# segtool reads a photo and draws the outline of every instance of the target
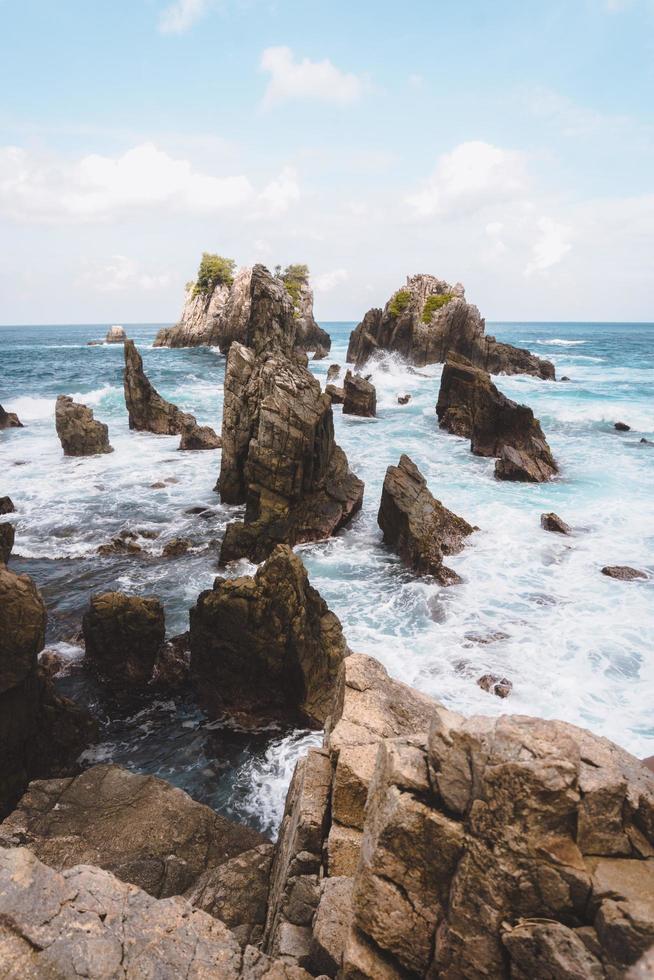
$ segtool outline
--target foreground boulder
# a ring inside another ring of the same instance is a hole
[[[443,369],[436,410],[440,427],[456,435],[471,439],[471,450],[475,455],[500,457],[495,467],[495,476],[500,479],[534,482],[543,482],[552,478],[558,469],[539,423],[530,408],[510,400],[497,389],[486,372],[461,361],[448,360]]]
[[[334,684],[343,659],[349,653],[339,621],[309,582],[303,563],[287,546],[278,546],[253,578],[216,579],[213,589],[202,592],[190,613],[191,671],[201,698],[214,714],[222,712],[277,718],[300,718],[314,725],[323,725],[332,701]]]
[[[89,608],[84,615],[82,624],[87,659],[105,683],[116,693],[121,694],[145,686],[151,678],[158,652],[164,641],[165,629],[164,610],[158,598],[152,597],[131,596],[118,592],[110,592],[92,596]]]
[[[106,424],[94,419],[93,411],[83,404],[77,403],[69,396],[60,395],[57,399],[55,410],[55,421],[57,434],[59,438],[65,455],[76,457],[113,452],[108,437],[108,428]]]
[[[245,556],[258,563],[270,554],[277,543],[295,544],[327,537],[346,524],[361,506],[364,484],[350,472],[346,456],[334,440],[331,399],[321,391],[319,382],[293,353],[296,325],[289,296],[279,280],[271,276],[263,266],[255,266],[251,279],[251,302],[246,345],[232,343],[227,360],[223,417],[220,492],[223,503],[246,503],[245,521],[229,524],[221,547],[221,563]]]
[[[0,844],[5,847],[26,846],[42,861],[60,872],[80,863],[97,865],[158,898],[179,894],[192,887],[205,871],[219,866],[239,854],[265,842],[262,834],[220,816],[208,807],[193,800],[184,792],[153,776],[138,775],[115,765],[98,765],[72,778],[32,782],[13,813],[0,825]]]
[[[445,362],[448,357],[462,355],[474,365],[493,374],[504,373],[509,374],[524,373],[547,379],[555,379],[554,365],[524,350],[498,341],[493,337],[485,335],[485,323],[477,308],[465,300],[464,287],[459,283],[451,285],[430,275],[416,275],[407,278],[406,286],[395,292],[383,310],[371,309],[351,334],[346,359],[360,369],[373,355],[385,352],[395,352],[411,364],[419,367],[438,362]]]
[[[406,565],[419,573],[433,575],[442,584],[446,585],[460,582],[460,577],[443,563],[445,556],[459,553],[464,545],[464,539],[476,529],[446,508],[431,495],[425,479],[411,459],[403,453],[397,466],[389,466],[384,481],[378,519],[378,523],[383,532],[384,542],[395,550]]]
[[[6,429],[8,428],[23,427],[23,425],[20,421],[16,413],[8,412],[0,404],[0,430]]]
[[[373,384],[359,375],[347,371],[344,382],[343,414],[357,415],[363,417],[376,417],[376,390]]]
[[[173,404],[162,398],[151,384],[143,370],[142,359],[132,340],[127,340],[124,345],[125,359],[124,384],[125,399],[129,417],[129,428],[139,431],[148,431],[159,434],[182,434],[184,430],[197,424],[193,415],[181,411]]]
[[[218,980],[309,980],[309,975],[294,966],[272,961],[251,945],[242,951],[235,937],[225,925],[178,897],[160,901],[134,886],[122,882],[108,872],[92,866],[76,866],[61,873],[42,863],[25,848],[0,851],[0,976],[25,980],[62,980],[73,977],[84,977],[88,980],[141,980],[146,977],[161,980]]]

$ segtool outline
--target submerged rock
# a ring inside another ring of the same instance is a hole
[[[119,325],[112,325],[108,331],[105,338],[105,343],[123,343],[128,338],[123,327]]]
[[[618,431],[625,432],[631,431],[631,427],[628,425],[620,421],[619,421],[614,424],[614,429]]]
[[[486,372],[461,361],[448,360],[443,369],[436,410],[440,426],[453,434],[471,438],[471,451],[477,455],[499,457],[495,467],[495,476],[500,479],[539,482],[549,480],[557,473],[558,469],[538,421],[529,407],[510,400],[497,389]]]
[[[236,712],[255,717],[302,718],[314,725],[323,725],[333,694],[333,688],[342,660],[349,653],[339,621],[310,583],[302,561],[286,546],[278,546],[253,577],[215,580],[213,589],[201,593],[190,614],[191,671],[201,698],[213,713]]]
[[[445,556],[459,553],[464,545],[464,539],[476,529],[446,508],[431,495],[425,479],[411,459],[403,453],[397,466],[389,466],[386,472],[378,517],[378,523],[383,532],[384,542],[395,550],[407,566],[420,573],[434,575],[441,584],[446,585],[461,582],[460,576],[442,562]]]
[[[158,597],[129,596],[120,592],[108,592],[91,597],[89,608],[83,618],[83,630],[87,659],[104,682],[117,694],[123,694],[146,685],[151,678],[158,651],[164,640],[165,630],[164,611]]]
[[[647,573],[629,566],[606,566],[601,569],[601,573],[606,576],[623,581],[629,581],[639,579],[648,579]]]
[[[399,405],[405,405],[409,403],[411,399],[411,394],[406,394],[400,395],[396,398]]]
[[[553,512],[541,514],[540,521],[541,527],[548,531],[568,535],[572,533],[572,528],[557,515]]]
[[[15,529],[13,524],[3,521],[0,525],[0,563],[7,564],[12,551],[15,539]]]
[[[526,350],[498,342],[494,337],[485,335],[485,323],[477,308],[465,300],[464,287],[459,283],[451,285],[430,275],[416,275],[407,278],[406,286],[395,292],[383,309],[371,309],[351,334],[346,359],[360,369],[373,355],[387,351],[397,353],[410,363],[418,367],[437,362],[445,362],[448,357],[463,355],[474,365],[493,374],[504,373],[508,374],[523,373],[554,380],[555,373],[553,364],[534,355]]]
[[[108,438],[108,426],[104,423],[94,419],[93,411],[83,404],[77,403],[69,396],[59,395],[56,402],[55,415],[56,430],[65,455],[76,457],[114,452]]]
[[[363,417],[376,417],[376,390],[373,384],[359,375],[347,371],[344,382],[343,414],[357,415]]]
[[[16,413],[7,412],[0,404],[0,430],[17,427],[23,427],[23,425],[20,421]]]
[[[221,448],[222,442],[220,438],[210,426],[200,426],[195,423],[188,426],[183,429],[179,449],[182,450],[209,450]]]
[[[125,357],[124,386],[125,399],[129,417],[129,427],[138,431],[148,431],[159,434],[183,434],[184,429],[198,425],[193,415],[181,411],[173,404],[162,398],[150,383],[143,370],[142,359],[132,340],[126,340],[124,345]]]
[[[503,699],[507,697],[511,692],[513,688],[513,683],[508,678],[490,673],[481,676],[477,681],[477,685],[484,690]]]
[[[223,417],[220,492],[223,503],[246,503],[245,521],[229,524],[221,548],[221,563],[245,556],[257,562],[268,556],[277,543],[295,544],[327,537],[348,522],[362,503],[363,483],[350,472],[346,456],[334,440],[332,408],[329,396],[321,392],[318,380],[294,357],[295,321],[289,297],[281,283],[262,266],[255,266],[251,280],[252,293],[246,345],[232,343],[227,362]]]

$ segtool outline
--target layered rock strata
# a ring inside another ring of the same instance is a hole
[[[436,410],[440,427],[454,434],[471,440],[471,451],[478,456],[499,457],[495,467],[495,476],[500,479],[530,482],[543,482],[550,479],[559,471],[538,421],[529,407],[510,400],[497,389],[487,372],[458,360],[448,360],[443,369]]]
[[[245,556],[257,562],[267,557],[278,543],[294,544],[327,537],[347,523],[362,504],[363,484],[349,469],[346,456],[334,440],[331,400],[302,361],[294,355],[295,321],[289,297],[281,283],[262,266],[254,266],[251,282],[251,305],[246,344],[233,343],[227,361],[223,417],[220,492],[223,503],[246,503],[245,520],[228,525],[221,551],[221,563]]]
[[[351,334],[346,359],[360,369],[375,353],[396,352],[411,364],[420,367],[431,363],[444,362],[449,356],[464,355],[474,365],[494,374],[527,373],[546,379],[554,379],[555,373],[552,363],[537,357],[526,350],[498,342],[494,337],[485,335],[485,323],[477,308],[466,301],[463,286],[459,283],[451,285],[430,275],[416,275],[407,278],[406,286],[395,292],[383,310],[371,309]]]
[[[158,653],[163,643],[165,634],[164,610],[158,598],[152,597],[131,596],[118,592],[108,592],[91,597],[89,608],[84,615],[82,625],[87,659],[103,681],[117,694],[124,694],[145,686],[151,678]]]
[[[460,576],[444,564],[444,557],[459,553],[464,547],[465,539],[476,529],[449,510],[431,494],[423,476],[410,458],[403,453],[397,466],[389,466],[385,476],[378,518],[378,523],[383,533],[383,541],[396,551],[404,563],[418,573],[432,575],[442,584],[447,585],[461,582]]]
[[[357,415],[363,417],[376,417],[376,390],[374,385],[368,380],[357,374],[347,371],[345,376],[343,390],[343,414]]]
[[[76,457],[98,454],[109,453],[113,451],[108,439],[108,426],[104,423],[94,419],[93,411],[85,405],[74,402],[72,397],[61,395],[57,398],[55,410],[55,418],[56,430],[63,449],[64,455]]]
[[[234,579],[216,579],[213,589],[202,592],[190,613],[191,672],[202,700],[214,713],[227,712],[263,717],[299,719],[322,727],[331,704],[334,685],[343,660],[349,653],[338,618],[331,612],[318,592],[310,586],[304,563],[286,546],[278,546],[254,576]]]

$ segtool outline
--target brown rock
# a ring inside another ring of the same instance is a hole
[[[188,631],[165,641],[158,651],[151,682],[153,686],[170,691],[178,691],[188,682],[190,670],[190,635]]]
[[[398,395],[397,401],[399,405],[405,405],[409,403],[411,399],[411,395],[409,394]]]
[[[317,345],[314,352],[313,359],[315,361],[324,359],[328,356],[329,352],[329,348],[324,347],[321,345]]]
[[[13,548],[15,537],[15,529],[13,524],[5,522],[0,523],[0,563],[6,564],[9,560]]]
[[[376,417],[376,390],[373,384],[359,375],[347,371],[345,376],[344,389],[343,414],[357,415],[364,417]]]
[[[0,404],[0,430],[17,427],[23,427],[23,425],[18,418],[17,413],[7,412]]]
[[[619,421],[614,424],[614,429],[622,432],[626,432],[631,430],[630,426],[620,421]]]
[[[345,389],[332,384],[326,384],[325,393],[330,397],[332,404],[343,404],[345,399]]]
[[[402,454],[398,466],[390,466],[386,472],[378,518],[378,523],[383,532],[384,542],[395,550],[407,566],[420,573],[432,574],[444,585],[462,581],[456,573],[443,564],[444,556],[456,554],[462,550],[465,538],[475,529],[465,521],[446,508],[432,496],[422,475],[411,459]]]
[[[157,653],[164,640],[165,628],[163,607],[156,597],[129,596],[119,592],[109,592],[91,597],[89,608],[83,618],[83,629],[87,658],[107,685],[118,695],[147,684],[151,677]]]
[[[337,379],[341,371],[341,365],[334,363],[329,366],[327,371],[327,375],[326,380],[327,384],[329,384]]]
[[[165,544],[162,553],[163,557],[178,557],[187,553],[190,546],[188,539],[180,538],[174,538]]]
[[[123,343],[127,338],[124,328],[119,325],[113,325],[108,331],[105,338],[105,342],[109,344],[114,343]]]
[[[148,431],[159,434],[183,434],[184,430],[197,425],[194,416],[180,411],[176,406],[162,398],[150,383],[143,370],[142,359],[132,339],[124,342],[125,360],[124,383],[125,399],[129,417],[129,428],[141,431]]]
[[[107,544],[98,547],[97,553],[104,556],[117,555],[139,554],[144,549],[136,542],[137,535],[133,532],[127,529],[123,530]]]
[[[211,427],[193,424],[183,428],[179,449],[182,450],[208,450],[221,448],[222,442],[220,438]]]
[[[312,929],[311,956],[311,968],[317,974],[322,973],[332,977],[335,976],[341,964],[342,955],[352,914],[352,879],[347,877],[331,877],[323,880],[320,891],[320,898]]]
[[[513,684],[509,679],[493,674],[483,674],[477,681],[478,686],[484,690],[501,698],[505,698],[512,692]]]
[[[108,440],[108,426],[94,419],[92,410],[82,404],[76,403],[70,397],[61,395],[57,397],[55,413],[56,430],[66,456],[82,456],[113,452]]]
[[[286,546],[278,546],[254,576],[227,580],[216,578],[213,589],[202,592],[190,614],[191,668],[200,693],[213,712],[237,711],[258,716],[302,716],[311,723],[321,725],[328,713],[339,668],[348,651],[339,621],[310,583],[302,561]]]
[[[0,515],[4,515],[6,514],[15,512],[16,509],[10,497],[8,496],[0,497]]]
[[[648,575],[643,571],[627,566],[619,566],[606,566],[601,569],[602,574],[612,578],[624,581],[631,581],[637,579],[647,579]]]
[[[540,523],[542,528],[548,531],[567,535],[572,533],[572,528],[563,521],[557,514],[552,512],[542,514],[540,518]]]

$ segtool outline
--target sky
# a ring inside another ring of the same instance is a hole
[[[466,295],[489,320],[654,320],[654,0],[243,0],[0,0],[0,324],[174,322],[181,310],[185,282],[194,277],[202,251],[218,252],[243,265],[306,262],[311,270],[318,320],[359,320],[371,306],[382,306],[408,275],[423,272],[466,285]]]

